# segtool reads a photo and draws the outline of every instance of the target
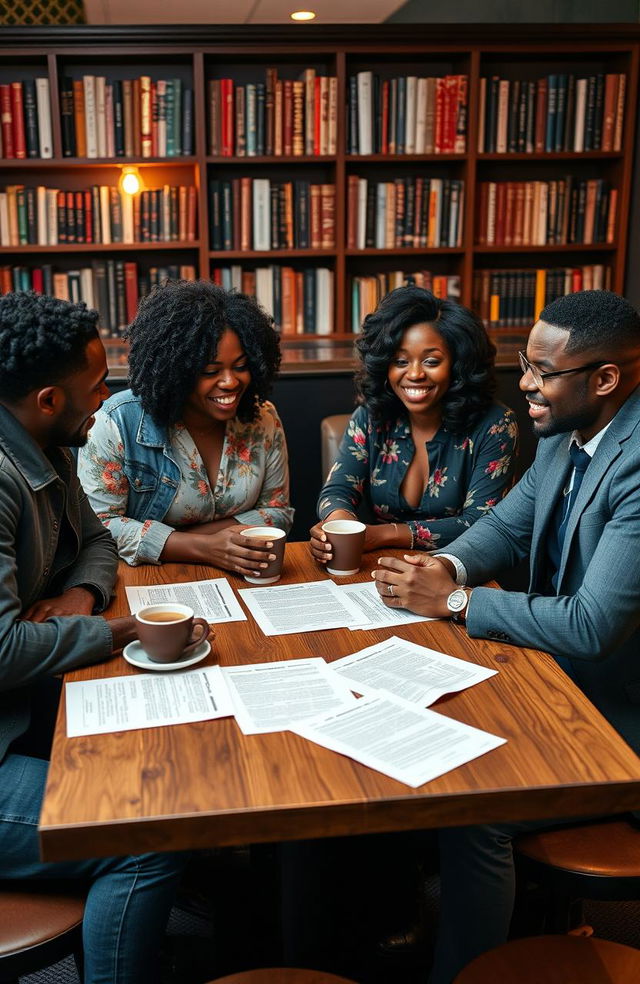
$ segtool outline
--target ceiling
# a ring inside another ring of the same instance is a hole
[[[151,0],[84,0],[87,23],[98,25],[141,24],[291,24],[289,16],[291,12],[300,9],[310,9],[316,12],[315,24],[381,23],[396,10],[404,4],[405,0],[358,0],[235,0],[231,3],[227,0],[182,0],[178,4]],[[300,24],[301,32],[306,27]]]

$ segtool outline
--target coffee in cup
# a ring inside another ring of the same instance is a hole
[[[287,534],[285,530],[269,527],[250,527],[240,531],[240,535],[250,541],[253,539],[272,542],[273,546],[269,552],[275,554],[276,559],[268,562],[267,568],[257,568],[255,576],[244,575],[245,581],[255,584],[269,584],[277,582],[280,578],[283,564],[286,538]],[[251,548],[251,543],[247,542],[247,546]]]
[[[204,618],[194,618],[194,611],[189,606],[173,603],[167,603],[148,606],[138,611],[135,616],[139,641],[152,662],[171,663],[191,653],[207,638],[209,631],[209,624]],[[192,640],[194,626],[198,637]]]
[[[323,524],[322,528],[332,549],[332,557],[327,566],[328,573],[338,576],[347,576],[359,572],[362,553],[364,548],[366,525],[356,520],[332,520]]]

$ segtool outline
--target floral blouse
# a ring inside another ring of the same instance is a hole
[[[355,512],[364,498],[379,523],[396,522],[408,525],[413,535],[415,549],[434,550],[446,546],[493,507],[513,485],[518,433],[515,413],[502,405],[493,404],[476,426],[464,435],[450,434],[443,425],[426,446],[429,464],[429,478],[419,507],[412,508],[399,490],[416,450],[405,415],[386,427],[372,424],[366,407],[358,407],[352,415],[341,443],[337,457],[319,497],[318,514],[321,521],[337,508]]]
[[[120,556],[130,564],[159,563],[165,540],[177,528],[230,517],[243,524],[275,526],[289,530],[293,520],[293,510],[289,503],[289,475],[286,443],[281,423],[274,406],[268,402],[262,405],[257,421],[243,424],[236,418],[227,423],[217,480],[213,489],[197,447],[183,423],[159,431],[164,435],[164,447],[127,447],[114,412],[110,412],[109,400],[97,415],[86,446],[80,450],[78,465],[79,477],[94,510],[116,539]],[[142,476],[149,472],[149,463],[155,472],[157,492],[150,491],[145,498],[144,480],[135,477],[137,468],[143,467]]]

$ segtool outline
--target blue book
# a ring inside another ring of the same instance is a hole
[[[166,156],[171,157],[175,156],[175,141],[174,137],[175,125],[175,110],[174,87],[174,80],[166,79]]]

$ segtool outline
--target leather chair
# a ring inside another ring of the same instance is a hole
[[[565,932],[582,919],[572,911],[574,900],[588,899],[605,901],[640,900],[640,830],[624,817],[615,817],[520,836],[513,845],[520,865],[533,880],[551,888],[554,914],[549,928],[557,932]]]
[[[321,422],[321,453],[323,481],[326,479],[329,471],[336,459],[338,449],[347,425],[350,418],[350,414],[336,414],[324,418]]]
[[[356,982],[326,972],[291,968],[270,968],[268,969],[259,969],[242,972],[212,981],[208,984],[356,984]]]
[[[629,984],[640,979],[640,951],[628,946],[599,939],[568,935],[525,938],[511,941],[476,958],[456,976],[453,984],[485,984],[497,980],[502,984],[556,984]]]
[[[71,953],[77,954],[76,960],[81,963],[82,943],[82,923],[84,911],[84,896],[55,884],[0,881],[0,983],[17,982],[19,977],[35,972],[56,963]]]

